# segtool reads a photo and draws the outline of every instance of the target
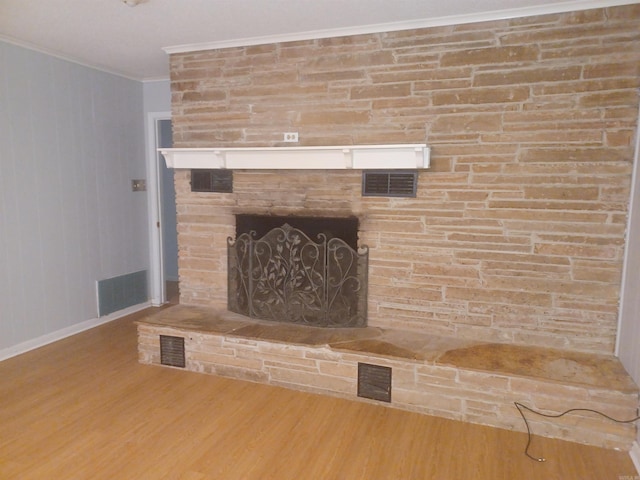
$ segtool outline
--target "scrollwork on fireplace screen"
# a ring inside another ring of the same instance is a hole
[[[314,242],[303,232],[287,224],[268,232],[263,238],[255,239],[255,232],[241,234],[235,241],[230,237],[228,241],[228,309],[253,318],[325,327],[364,327],[367,321],[367,289],[368,247],[363,247],[356,251],[339,238],[328,239],[322,234],[318,235],[319,242]]]

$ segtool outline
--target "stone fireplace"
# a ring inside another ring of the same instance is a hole
[[[254,318],[312,326],[331,327],[366,327],[368,248],[357,249],[358,220],[354,217],[343,218],[258,215],[236,215],[236,237],[228,239],[228,310]]]
[[[512,404],[516,400],[556,414],[575,404],[631,418],[638,407],[638,390],[614,356],[638,102],[638,5],[489,22],[171,54],[172,117],[176,148],[199,149],[191,166],[175,165],[181,305],[140,327],[140,359],[147,363],[159,363],[158,334],[183,339],[190,370],[354,398],[359,362],[393,368],[392,406],[460,420],[522,430],[522,421]],[[357,247],[369,246],[365,329],[323,329],[291,323],[253,321],[228,311],[228,237],[236,238],[236,225],[242,215],[358,218]],[[428,170],[419,171],[415,198],[364,197],[358,156],[341,155],[290,162],[287,169],[269,169],[273,159],[290,154],[281,132],[299,132],[297,149],[311,146],[428,143],[432,151]],[[536,433],[606,446],[627,447],[636,436],[632,425],[620,426],[585,418],[536,422]],[[217,168],[234,168],[233,192],[217,194],[191,192],[189,168],[203,168],[199,155],[214,153]],[[275,149],[254,169],[235,150],[267,147]]]
[[[235,164],[233,194],[206,194],[190,192],[188,170],[176,169],[181,303],[222,308],[227,304],[226,238],[235,235],[235,214],[357,216],[360,220],[359,242],[369,245],[368,324],[513,345],[549,346],[575,351],[611,354],[615,348],[637,109],[637,5],[493,22],[170,54],[174,146],[209,150],[270,147],[288,150],[271,154],[258,170],[247,168],[241,159],[221,159],[217,167]],[[361,197],[361,175],[355,157],[347,169],[333,170],[345,162],[323,160],[291,162],[289,170],[268,170],[272,159],[294,147],[381,144],[427,143],[431,149],[430,168],[419,173],[416,198]],[[282,132],[298,131],[298,144],[284,144]],[[576,52],[571,38],[584,38],[585,47]]]

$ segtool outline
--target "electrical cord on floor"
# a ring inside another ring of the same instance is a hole
[[[559,414],[546,414],[533,409],[518,402],[514,402],[514,403],[520,414],[525,424],[527,432],[528,438],[524,452],[526,456],[535,461],[540,462],[544,462],[547,460],[542,457],[535,457],[529,453],[532,437],[530,427],[523,410],[526,410],[537,415],[549,418],[558,418],[573,412],[588,412],[597,414],[607,419],[617,423],[632,423],[640,420],[640,416],[627,420],[622,420],[616,419],[601,412],[593,409],[581,408],[573,408],[565,411]]]

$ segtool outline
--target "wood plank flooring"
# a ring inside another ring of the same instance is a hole
[[[522,453],[527,439],[524,434],[414,414],[377,405],[287,390],[280,388],[137,363],[135,319],[135,314],[0,363],[0,478],[25,480],[72,479],[200,480],[205,479],[345,479],[413,479],[568,480],[636,478],[637,474],[627,452],[607,450],[534,436],[531,453],[548,458],[545,463],[533,462]]]

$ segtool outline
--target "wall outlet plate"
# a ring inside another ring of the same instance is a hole
[[[298,132],[285,132],[284,135],[284,142],[298,142]]]

